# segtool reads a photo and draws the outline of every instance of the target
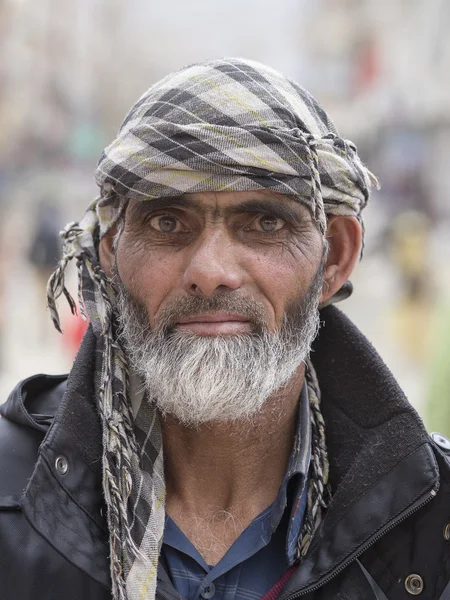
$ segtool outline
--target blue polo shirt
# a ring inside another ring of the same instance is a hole
[[[274,502],[254,519],[236,540],[217,564],[213,566],[207,565],[198,551],[170,517],[166,516],[165,528],[160,560],[178,593],[187,600],[259,600],[281,577],[294,560],[294,553],[301,529],[307,502],[307,486],[311,444],[310,413],[306,387],[305,385],[300,396],[296,435],[287,471]]]

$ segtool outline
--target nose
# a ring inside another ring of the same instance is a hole
[[[243,285],[244,273],[239,260],[239,246],[223,231],[212,228],[203,233],[191,250],[184,273],[183,282],[184,289],[189,293],[208,297],[219,291],[223,292],[237,290]]]

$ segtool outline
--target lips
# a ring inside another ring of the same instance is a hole
[[[234,322],[248,322],[248,318],[238,314],[225,312],[218,312],[220,313],[207,314],[203,314],[191,316],[183,318],[178,321],[179,324],[196,323],[204,322],[207,323]]]
[[[208,314],[193,315],[179,319],[177,326],[178,330],[187,331],[200,335],[226,335],[240,333],[246,333],[250,331],[250,323],[248,317],[234,313],[224,312],[216,312],[218,313]]]

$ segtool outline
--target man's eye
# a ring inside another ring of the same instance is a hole
[[[254,224],[255,229],[262,232],[269,233],[275,232],[283,228],[284,224],[284,221],[275,217],[266,216],[262,216],[257,219]]]
[[[181,223],[176,217],[167,215],[163,215],[161,216],[156,216],[150,219],[150,224],[152,228],[162,233],[177,233],[183,230]]]

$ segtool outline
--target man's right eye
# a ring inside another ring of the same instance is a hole
[[[150,226],[157,231],[161,233],[177,233],[182,231],[183,229],[181,222],[176,217],[168,215],[161,215],[150,218]]]

